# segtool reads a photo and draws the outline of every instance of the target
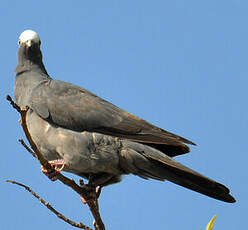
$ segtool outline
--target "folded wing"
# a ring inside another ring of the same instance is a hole
[[[87,90],[66,82],[49,79],[40,83],[32,92],[30,103],[31,108],[44,119],[45,119],[59,126],[76,131],[91,131],[131,140],[149,145],[171,156],[179,155],[190,151],[188,146],[183,143],[194,144],[194,143],[184,138],[157,127],[138,117],[121,109],[97,96]]]

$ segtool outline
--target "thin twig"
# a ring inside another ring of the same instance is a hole
[[[27,151],[32,154],[33,157],[37,158],[36,153],[25,143],[23,139],[19,139],[18,141],[22,144]]]
[[[12,99],[10,95],[7,95],[6,98],[9,102],[10,100],[10,103],[14,109],[16,109],[20,114],[21,109]]]
[[[78,223],[75,222],[66,217],[55,209],[51,204],[47,202],[36,193],[29,187],[26,185],[16,181],[7,179],[6,182],[10,182],[10,183],[18,185],[22,187],[23,187],[35,197],[44,205],[51,211],[59,218],[73,226],[79,228],[87,230],[92,230],[91,228],[87,226],[80,222]]]
[[[97,199],[97,196],[91,197],[88,192],[84,187],[81,187],[77,184],[76,184],[74,180],[66,177],[63,174],[59,173],[57,175],[58,180],[59,180],[66,185],[70,187],[81,196],[83,196],[86,200],[92,214],[95,220],[96,226],[95,228],[98,230],[105,230],[105,227],[100,215],[99,210]],[[21,117],[21,124],[25,134],[29,142],[32,149],[36,155],[42,166],[46,169],[51,171],[55,169],[51,166],[51,165],[44,157],[39,150],[33,140],[29,132],[27,127],[26,116],[29,109],[29,107],[22,109],[12,100],[11,96],[7,95],[7,100],[10,101],[11,105],[20,113]]]

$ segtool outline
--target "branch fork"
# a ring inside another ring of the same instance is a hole
[[[89,194],[87,187],[83,182],[83,180],[80,180],[80,186],[72,179],[67,177],[58,172],[57,177],[59,181],[68,186],[85,199],[87,203],[94,218],[94,224],[95,230],[105,230],[105,227],[100,215],[99,209],[98,198],[100,194],[100,190],[95,189],[92,196],[92,190]],[[28,106],[24,109],[19,107],[13,100],[10,95],[7,95],[6,98],[10,103],[14,109],[15,109],[20,113],[21,117],[20,121],[26,137],[31,147],[31,149],[21,138],[19,141],[33,156],[37,158],[43,167],[47,170],[55,170],[45,157],[41,153],[32,139],[32,138],[27,127],[26,118],[27,113],[30,108]],[[53,208],[50,204],[46,202],[41,198],[27,186],[18,182],[11,180],[6,181],[16,184],[23,187],[27,190],[37,198],[50,210],[56,214],[60,218],[75,227],[82,228],[86,230],[92,230],[91,228],[81,223],[76,223],[72,221],[65,217]]]

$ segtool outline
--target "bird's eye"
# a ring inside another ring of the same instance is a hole
[[[18,39],[18,45],[22,44],[21,43],[20,39],[19,41]]]

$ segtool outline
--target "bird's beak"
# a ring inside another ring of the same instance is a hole
[[[28,40],[24,42],[22,42],[19,40],[18,42],[19,46],[24,45],[26,45],[28,48],[32,46],[33,43],[32,40]]]
[[[31,47],[32,43],[32,41],[30,40],[28,40],[24,43],[26,43],[27,47]]]

